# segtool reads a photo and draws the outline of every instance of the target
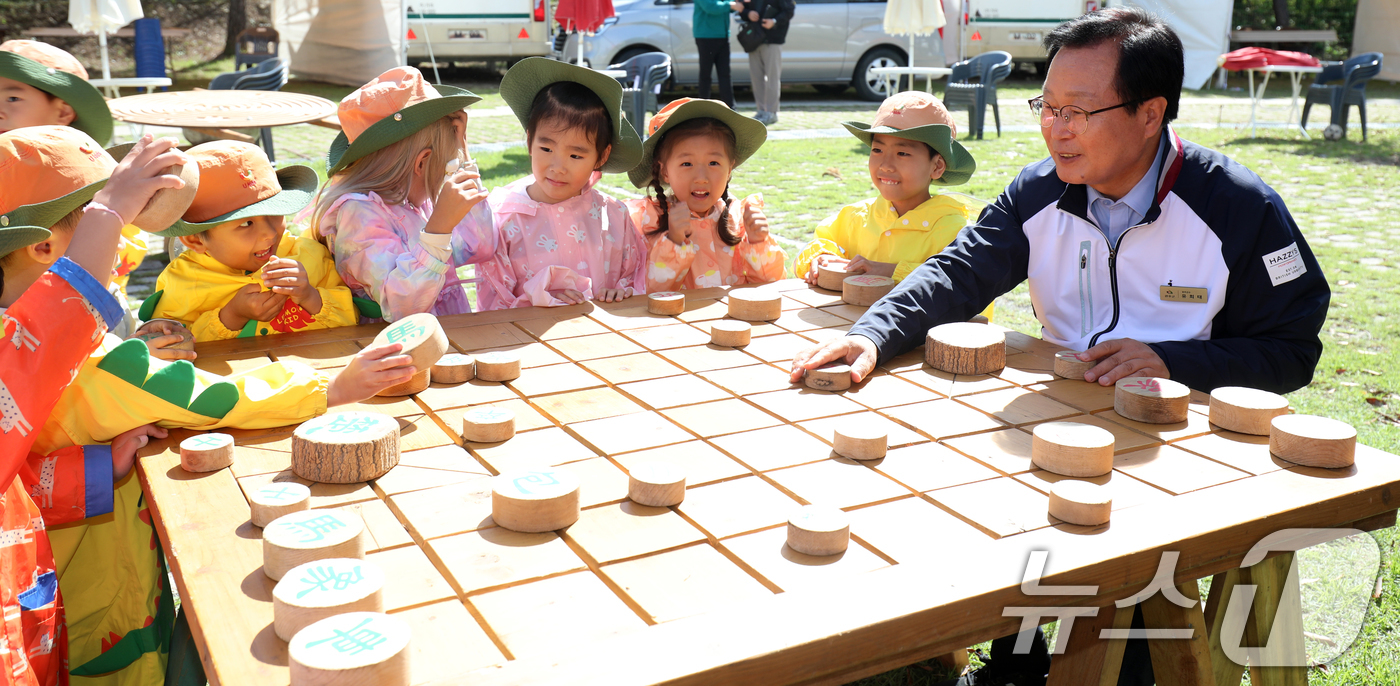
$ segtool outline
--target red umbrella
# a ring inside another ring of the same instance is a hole
[[[566,31],[573,30],[585,33],[592,33],[602,26],[604,20],[616,16],[611,0],[560,0],[554,15],[556,20]]]

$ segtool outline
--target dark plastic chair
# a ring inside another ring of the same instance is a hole
[[[245,90],[278,91],[289,81],[287,64],[279,59],[273,58],[261,62],[252,68],[244,71],[237,71],[218,75],[209,83],[209,90]],[[262,128],[260,133],[262,144],[270,160],[276,162],[270,128]]]
[[[1364,142],[1367,136],[1366,98],[1365,93],[1366,84],[1380,72],[1383,60],[1383,53],[1371,52],[1352,57],[1343,62],[1325,62],[1323,70],[1309,88],[1300,119],[1300,125],[1305,129],[1311,106],[1315,103],[1328,104],[1331,109],[1331,123],[1346,129],[1350,105],[1358,105]]]
[[[623,83],[623,107],[638,134],[644,136],[647,112],[655,112],[659,110],[658,97],[661,87],[671,76],[671,59],[668,54],[661,52],[651,52],[635,56],[616,65],[610,65],[609,69],[623,70],[627,72],[625,77],[618,77]]]
[[[982,139],[986,106],[990,104],[993,110],[998,137],[1001,133],[999,110],[997,99],[997,84],[1006,79],[1012,71],[1012,56],[1005,51],[993,51],[976,56],[965,61],[954,64],[946,86],[943,102],[949,110],[965,109],[969,112],[970,130],[967,136]]]
[[[268,60],[277,58],[279,47],[279,34],[276,30],[269,27],[255,27],[240,32],[235,40],[235,71],[240,70],[246,66],[253,66]]]

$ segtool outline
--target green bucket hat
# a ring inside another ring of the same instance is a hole
[[[260,147],[243,142],[222,140],[194,146],[187,153],[199,167],[200,182],[196,193],[183,217],[166,230],[153,232],[166,238],[194,235],[226,222],[258,216],[284,216],[298,213],[311,202],[320,183],[314,169],[298,164],[275,170]]]
[[[957,139],[956,127],[949,113],[938,99],[926,93],[915,91],[905,91],[887,98],[877,112],[873,123],[843,122],[843,126],[866,145],[870,145],[875,134],[879,134],[923,142],[943,157],[946,167],[943,175],[930,183],[945,186],[965,184],[977,169],[975,159]]]
[[[104,187],[116,163],[87,133],[70,127],[56,126],[24,127],[0,136],[0,187],[5,190],[0,196],[0,256],[46,240],[52,235],[50,228],[70,213],[91,201],[96,192]],[[54,193],[64,194],[55,198]]]
[[[682,98],[666,104],[648,123],[648,135],[643,144],[642,160],[629,174],[629,179],[638,188],[646,188],[652,181],[652,170],[655,148],[665,133],[675,126],[685,121],[701,118],[717,119],[733,131],[736,141],[736,158],[733,167],[737,168],[761,147],[766,140],[768,128],[763,123],[733,111],[724,102],[714,100]]]
[[[343,129],[333,141],[327,157],[327,175],[332,176],[356,161],[387,146],[407,138],[435,121],[478,102],[481,98],[467,90],[451,86],[428,84],[417,69],[412,67],[394,67],[345,97],[338,106],[337,114]]]
[[[530,57],[520,61],[510,68],[501,81],[499,93],[512,110],[523,127],[527,127],[531,108],[538,93],[546,87],[557,82],[575,82],[587,88],[599,97],[607,111],[613,126],[610,157],[600,170],[605,173],[624,173],[635,167],[641,154],[642,143],[634,127],[623,119],[621,113],[622,87],[617,80],[594,70],[542,57]]]
[[[11,40],[0,44],[0,77],[8,78],[36,88],[62,100],[72,107],[76,117],[70,125],[84,132],[104,146],[110,139],[114,128],[110,111],[100,91],[88,82],[85,68],[70,54],[60,49],[41,42],[25,40]]]

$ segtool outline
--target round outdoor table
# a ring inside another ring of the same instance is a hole
[[[224,90],[198,90],[155,93],[129,96],[111,100],[107,103],[114,119],[128,123],[186,128],[267,128],[317,121],[336,114],[336,104],[325,98],[304,94],[275,91]]]

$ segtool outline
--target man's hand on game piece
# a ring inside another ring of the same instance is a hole
[[[284,307],[287,296],[273,291],[262,291],[258,284],[247,284],[238,291],[220,311],[219,316],[221,323],[230,330],[238,331],[250,321],[270,321],[276,317]]]
[[[849,335],[829,340],[825,343],[807,348],[797,353],[792,362],[790,377],[790,383],[799,383],[807,370],[818,368],[838,360],[850,365],[853,383],[860,383],[874,368],[878,359],[878,351],[873,341],[860,335]]]
[[[879,276],[892,277],[897,265],[896,263],[877,262],[858,255],[848,263],[845,267],[847,271]]]
[[[264,267],[262,273],[263,285],[275,293],[286,295],[294,302],[313,315],[318,314],[322,307],[322,299],[318,289],[311,284],[305,266],[298,261],[287,258],[279,258],[274,255]]]
[[[197,355],[194,351],[177,349],[173,347],[192,334],[184,327],[174,322],[166,320],[156,320],[147,323],[138,328],[129,339],[141,339],[147,346],[150,354],[158,359],[170,361],[185,359],[190,360],[196,359]]]
[[[1163,361],[1149,345],[1133,339],[1115,339],[1102,342],[1078,354],[1080,361],[1099,361],[1084,375],[1087,382],[1097,382],[1102,386],[1113,386],[1119,379],[1135,376],[1170,378],[1170,372]]]
[[[113,483],[118,482],[129,473],[134,464],[137,451],[146,446],[151,438],[163,439],[168,436],[168,431],[153,424],[147,424],[117,435],[111,443],[111,450],[113,474]]]
[[[363,401],[392,386],[410,380],[417,371],[412,365],[412,357],[400,353],[404,347],[399,342],[364,348],[352,358],[349,364],[334,376],[329,385],[327,395],[327,406],[331,407]]]

